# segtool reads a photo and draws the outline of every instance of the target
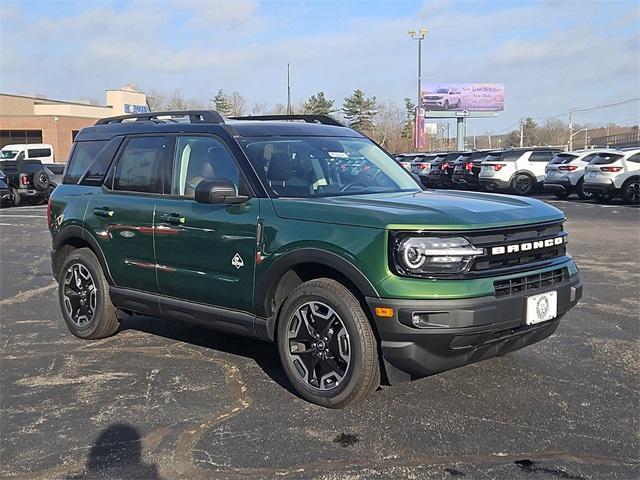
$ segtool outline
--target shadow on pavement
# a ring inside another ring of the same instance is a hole
[[[80,474],[67,476],[65,480],[89,480],[111,478],[157,480],[161,480],[156,464],[144,464],[141,457],[142,451],[141,438],[136,428],[130,425],[122,423],[117,423],[110,426],[101,432],[90,451],[84,472]]]

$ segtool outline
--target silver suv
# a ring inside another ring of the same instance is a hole
[[[553,158],[546,167],[546,174],[544,180],[544,186],[545,190],[551,190],[556,197],[561,198],[568,198],[572,193],[576,193],[580,198],[585,200],[593,198],[593,193],[584,191],[584,177],[587,164],[602,152],[606,152],[606,149],[584,149],[574,151],[558,153]]]
[[[628,204],[640,204],[640,148],[635,148],[616,150],[609,150],[600,153],[587,165],[583,189],[594,194],[599,202],[608,202],[620,195]]]

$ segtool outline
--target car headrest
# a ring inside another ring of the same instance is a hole
[[[267,173],[267,180],[281,182],[288,180],[291,176],[293,172],[293,165],[288,153],[272,153]]]

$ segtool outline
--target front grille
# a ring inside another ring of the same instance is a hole
[[[505,271],[515,269],[536,263],[542,264],[553,259],[567,255],[565,243],[542,248],[538,248],[509,253],[497,254],[492,254],[492,248],[509,245],[543,241],[565,235],[560,221],[555,223],[524,227],[519,227],[489,232],[476,232],[467,236],[475,247],[485,248],[486,254],[475,258],[470,271],[477,273],[499,273],[501,269]]]
[[[494,281],[495,296],[498,297],[517,294],[525,291],[554,286],[564,281],[566,274],[566,269],[557,269],[550,271],[504,280]]]

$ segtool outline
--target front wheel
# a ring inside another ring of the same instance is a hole
[[[282,306],[277,329],[277,339],[279,355],[287,377],[300,396],[311,402],[330,408],[343,408],[361,401],[380,385],[380,373],[376,340],[368,319],[358,301],[350,291],[337,281],[323,278],[308,281],[295,288]]]
[[[588,192],[584,191],[584,178],[582,178],[578,183],[576,189],[576,191],[580,199],[585,200],[590,200],[594,198],[594,194],[592,192]]]
[[[119,324],[115,308],[110,300],[108,284],[98,260],[94,253],[88,248],[80,248],[73,251],[66,257],[60,270],[58,292],[59,300],[63,316],[68,328],[74,335],[84,339],[97,339],[110,336],[118,330]]]
[[[525,195],[530,194],[534,187],[534,182],[533,178],[528,175],[524,174],[518,174],[513,179],[511,187],[514,192],[519,195]]]

